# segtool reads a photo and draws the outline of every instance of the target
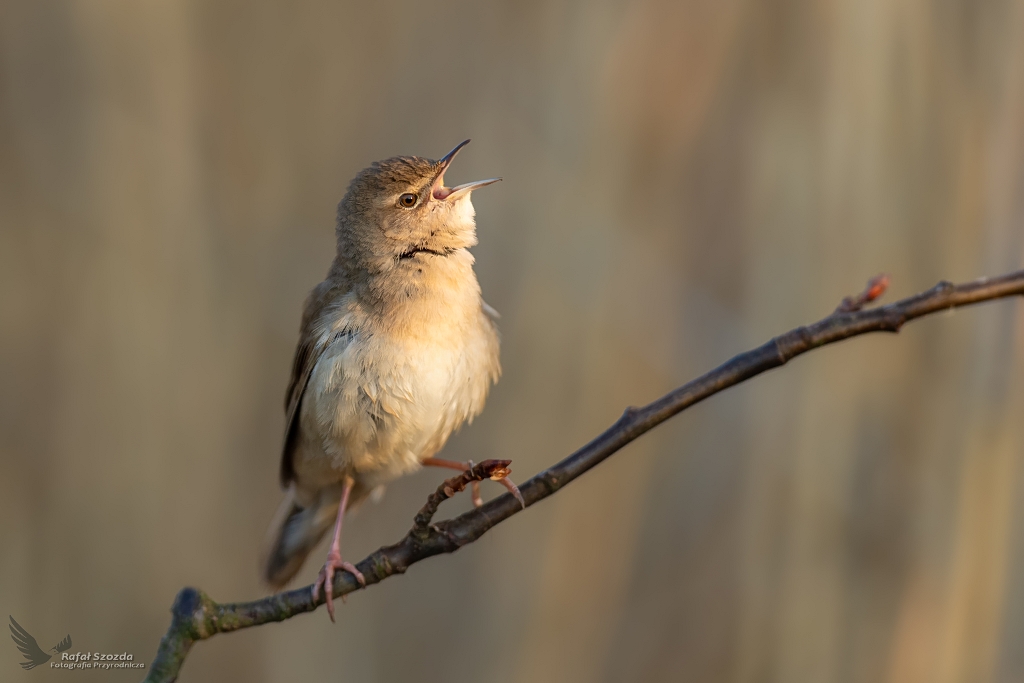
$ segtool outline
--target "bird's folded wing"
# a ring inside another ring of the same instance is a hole
[[[322,283],[310,295],[305,307],[300,339],[296,349],[290,381],[286,394],[285,408],[286,412],[285,437],[282,454],[280,474],[282,485],[287,486],[294,478],[293,455],[298,439],[298,417],[303,396],[313,370],[327,348],[339,341],[352,338],[354,331],[344,325],[342,318],[331,304],[338,301],[337,291],[325,288],[326,283]]]

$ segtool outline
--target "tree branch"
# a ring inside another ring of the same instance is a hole
[[[898,332],[905,323],[936,312],[1002,298],[1024,295],[1024,269],[1006,275],[955,285],[944,281],[927,291],[882,307],[864,310],[864,306],[880,296],[889,283],[885,275],[872,279],[862,294],[844,299],[834,313],[811,325],[797,328],[774,338],[757,348],[738,355],[709,372],[645,406],[628,408],[611,427],[574,453],[526,482],[520,489],[527,507],[549,496],[649,430],[696,403],[815,348],[871,332]],[[469,482],[506,475],[509,461],[488,460],[443,483],[416,516],[414,526],[398,544],[380,548],[357,565],[369,585],[406,571],[411,565],[434,555],[454,552],[522,509],[512,494],[505,494],[451,520],[430,524],[441,502],[464,489]],[[179,592],[172,608],[172,622],[160,645],[146,680],[151,683],[174,681],[193,643],[222,633],[283,620],[298,614],[315,610],[323,600],[312,601],[311,585],[250,602],[218,604],[197,589],[186,587]],[[332,595],[338,598],[360,588],[352,574],[342,571],[335,576]]]

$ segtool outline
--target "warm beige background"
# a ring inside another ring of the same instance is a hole
[[[129,652],[150,661],[179,587],[194,583],[222,601],[259,597],[256,552],[280,494],[276,483],[283,397],[302,299],[332,259],[334,208],[352,174],[370,161],[402,152],[436,157],[467,136],[474,139],[453,168],[453,182],[502,174],[506,182],[478,193],[478,270],[487,299],[502,312],[504,377],[480,419],[449,444],[447,458],[510,457],[521,480],[559,458],[613,421],[627,404],[645,402],[750,345],[824,314],[876,272],[893,274],[893,295],[1021,267],[1024,256],[1024,2],[962,0],[666,0],[490,3],[10,0],[0,4],[0,605],[48,646],[70,631],[77,649]],[[818,352],[695,408],[456,556],[433,559],[350,600],[333,628],[323,612],[198,644],[185,667],[183,681],[728,682],[1010,682],[1024,679],[1024,303],[1005,302],[913,324],[898,337],[865,338]],[[394,485],[382,504],[361,509],[344,540],[351,559],[398,539],[441,472],[427,472]],[[138,674],[22,672],[6,635],[0,645],[1,680],[133,680]]]

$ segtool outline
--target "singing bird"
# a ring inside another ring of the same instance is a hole
[[[494,311],[483,301],[469,248],[478,244],[471,193],[500,179],[488,179],[447,188],[443,176],[466,140],[438,161],[408,155],[376,162],[356,175],[338,207],[336,227],[337,254],[324,281],[314,288],[306,301],[286,401],[286,433],[279,476],[287,492],[269,530],[264,576],[276,588],[291,579],[334,521],[333,543],[312,590],[314,602],[323,588],[332,622],[334,618],[332,591],[334,572],[346,569],[364,586],[364,576],[340,555],[340,541],[345,513],[385,484],[426,464],[462,470],[472,465],[434,458],[454,430],[480,413],[491,385],[500,377],[499,342]],[[515,485],[506,479],[501,482],[521,500]]]

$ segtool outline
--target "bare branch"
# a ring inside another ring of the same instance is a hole
[[[872,278],[864,292],[856,297],[847,297],[831,315],[809,326],[796,328],[750,351],[739,354],[718,367],[641,408],[629,407],[611,427],[574,453],[526,482],[520,490],[527,507],[549,496],[649,430],[696,403],[815,348],[871,332],[898,332],[905,323],[936,312],[1002,298],[1024,295],[1024,269],[1006,275],[955,285],[944,281],[925,292],[884,306],[866,310],[862,307],[881,296],[888,284],[888,276]],[[410,565],[438,554],[451,553],[479,538],[489,529],[522,510],[519,502],[508,493],[453,519],[430,524],[439,504],[474,481],[506,475],[509,461],[488,460],[443,483],[416,516],[413,528],[399,543],[379,549],[357,565],[369,585],[406,571]],[[323,600],[312,601],[311,585],[250,602],[219,604],[194,587],[181,589],[172,608],[172,622],[159,647],[146,680],[152,683],[174,681],[193,643],[218,634],[285,619],[316,609]],[[333,597],[341,597],[361,587],[349,572],[341,572],[334,578]]]

